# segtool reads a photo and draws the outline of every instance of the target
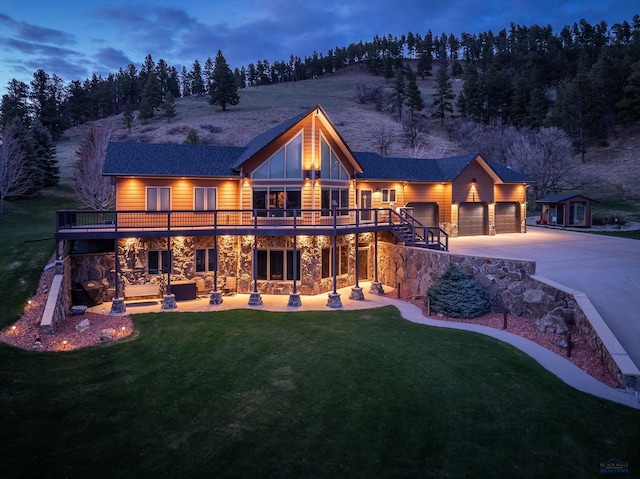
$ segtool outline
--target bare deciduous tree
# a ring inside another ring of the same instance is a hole
[[[376,137],[375,142],[379,150],[381,155],[386,155],[388,147],[392,144],[393,140],[393,133],[383,125],[378,129]]]
[[[549,127],[527,134],[523,133],[515,140],[509,150],[509,157],[508,166],[536,180],[536,191],[538,197],[543,197],[552,192],[554,193],[562,189],[562,184],[575,165],[575,161],[570,140],[564,132],[556,127]]]
[[[110,123],[106,122],[101,124],[92,123],[76,154],[76,159],[74,177],[74,188],[78,202],[83,207],[101,211],[113,208],[115,201],[115,190],[109,178],[102,175],[103,168],[106,155],[107,146],[114,128]]]
[[[0,215],[4,214],[4,203],[6,197],[19,196],[23,195],[29,191],[32,185],[31,177],[26,166],[26,158],[21,148],[20,142],[15,137],[13,131],[10,127],[5,127],[0,132]]]

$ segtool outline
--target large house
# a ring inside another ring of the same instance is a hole
[[[353,285],[353,299],[361,299],[359,281],[371,281],[374,292],[381,288],[377,275],[379,241],[402,243],[411,246],[447,250],[449,236],[525,233],[526,187],[530,180],[506,167],[473,154],[441,159],[392,158],[351,151],[322,107],[316,106],[253,139],[246,147],[129,143],[109,143],[103,174],[114,179],[117,208],[110,212],[57,211],[56,239],[63,248],[58,254],[71,256],[73,289],[77,292],[87,280],[100,285],[100,294],[113,301],[113,308],[124,309],[124,298],[139,298],[147,295],[164,296],[166,309],[174,307],[174,301],[211,293],[211,304],[222,302],[221,291],[251,292],[250,304],[261,304],[260,294],[289,294],[291,305],[299,304],[299,295],[329,292],[329,306],[341,306],[337,288]]]

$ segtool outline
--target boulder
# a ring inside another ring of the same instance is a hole
[[[79,332],[82,332],[86,330],[90,327],[90,323],[89,319],[85,318],[79,323],[75,325],[75,330]]]
[[[105,342],[112,341],[116,336],[116,330],[113,328],[109,328],[102,330],[100,334],[100,340],[101,342]]]

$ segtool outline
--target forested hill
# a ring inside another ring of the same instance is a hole
[[[551,124],[565,128],[578,149],[606,139],[613,127],[640,121],[640,16],[636,15],[631,20],[609,26],[604,22],[593,25],[581,20],[555,33],[550,26],[531,26],[513,25],[498,32],[464,33],[458,37],[451,34],[409,33],[398,37],[387,35],[329,50],[326,54],[314,52],[305,58],[294,57],[269,63],[266,59],[233,69],[239,87],[298,81],[330,74],[353,64],[363,65],[370,73],[390,79],[407,59],[416,59],[416,73],[423,78],[431,75],[433,67],[447,61],[449,76],[463,79],[464,87],[456,100],[456,113],[482,123],[534,127]],[[0,108],[1,124],[8,124],[17,117],[25,121],[36,116],[55,138],[70,126],[121,113],[129,102],[136,109],[146,96],[153,107],[159,107],[165,94],[170,93],[174,98],[207,94],[213,81],[214,61],[208,57],[202,64],[196,58],[190,68],[170,66],[162,58],[155,61],[148,55],[139,68],[131,64],[105,77],[94,75],[88,79],[78,79],[65,84],[54,72],[36,71],[30,84],[14,80],[9,83]]]

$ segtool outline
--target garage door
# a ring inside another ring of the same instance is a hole
[[[516,233],[520,232],[520,204],[513,202],[504,202],[502,203],[496,203],[495,208],[495,219],[496,233]]]
[[[413,202],[406,205],[414,209],[412,215],[425,226],[435,226],[439,225],[438,216],[438,206],[436,203],[428,202]]]
[[[487,208],[485,203],[460,203],[458,211],[458,232],[459,236],[481,235],[487,234]]]

